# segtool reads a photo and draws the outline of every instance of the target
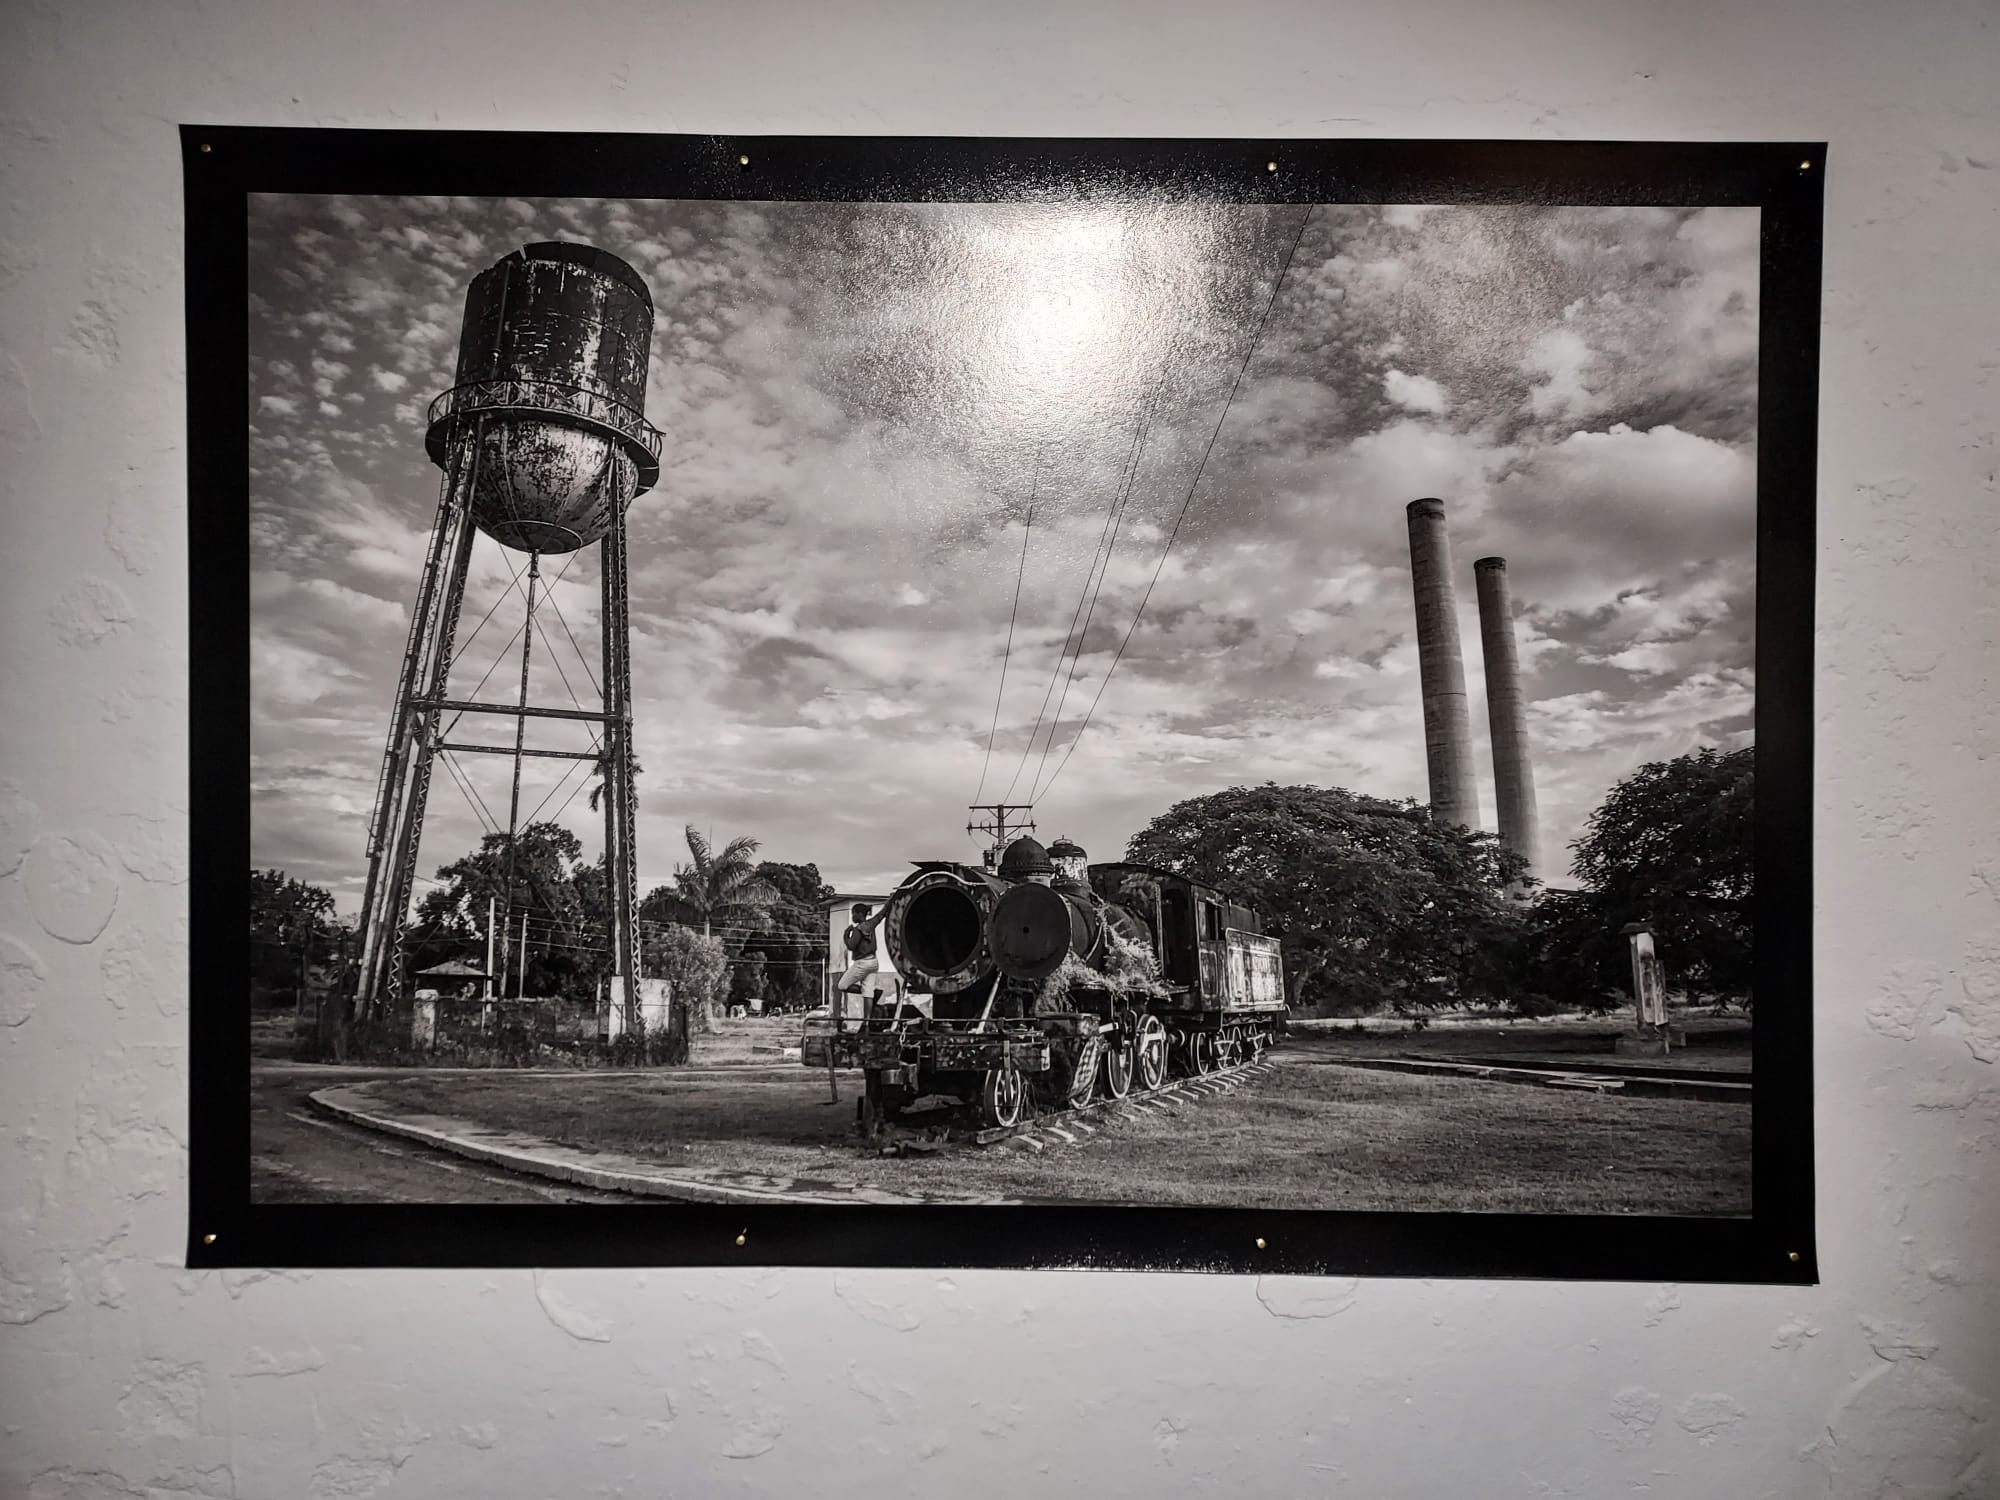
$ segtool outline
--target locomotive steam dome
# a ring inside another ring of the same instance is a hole
[[[1052,876],[1055,868],[1046,849],[1032,836],[1024,835],[1011,842],[1003,853],[999,868],[1000,877],[1007,880],[1023,880],[1038,876]]]
[[[447,469],[456,460],[470,464],[471,513],[478,528],[507,547],[545,553],[572,552],[605,536],[614,505],[624,505],[657,482],[661,438],[642,416],[654,314],[650,293],[636,271],[614,255],[580,243],[545,241],[514,251],[474,279],[468,290],[455,384],[432,405],[426,447],[432,461]]]

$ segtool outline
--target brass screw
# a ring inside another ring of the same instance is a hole
[[[747,168],[750,164],[750,157],[746,154],[739,155],[739,165]]]
[[[1266,1248],[1266,1242],[1264,1238],[1258,1237],[1255,1242],[1257,1249],[1262,1250]]]
[[[1800,170],[1809,170],[1811,166],[1810,159],[1806,160],[1802,160],[1800,164]]]
[[[204,1234],[203,1239],[203,1244],[211,1244],[216,1243],[217,1235],[213,1232]]]
[[[746,1244],[747,1234],[740,1232],[735,1238],[735,1246],[742,1247]]]
[[[1800,1252],[1793,1251],[1789,1253],[1789,1260],[1795,1263],[1800,1260]]]
[[[1278,163],[1274,160],[1267,163],[1267,171],[1273,173],[1278,172]]]
[[[208,143],[201,143],[199,147],[199,151],[204,154],[210,153],[213,147]]]

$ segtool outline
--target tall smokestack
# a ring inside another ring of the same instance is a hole
[[[1423,497],[1407,506],[1431,807],[1434,816],[1448,823],[1477,827],[1479,819],[1467,693],[1465,684],[1449,543],[1442,500]]]
[[[1533,875],[1539,862],[1538,809],[1526,725],[1525,704],[1521,690],[1516,639],[1505,558],[1488,556],[1474,562],[1494,765],[1499,834],[1503,844],[1527,861],[1527,873]]]

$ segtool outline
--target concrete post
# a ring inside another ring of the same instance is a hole
[[[1480,818],[1450,550],[1443,501],[1424,497],[1407,506],[1431,809],[1434,816],[1447,823],[1477,828]]]
[[[1668,1024],[1664,971],[1655,946],[1653,933],[1648,923],[1641,921],[1628,924],[1620,931],[1629,941],[1634,1002],[1634,1031],[1614,1040],[1614,1050],[1618,1055],[1659,1056],[1686,1042],[1682,1028]]]
[[[1526,860],[1526,875],[1536,875],[1540,852],[1538,809],[1519,672],[1517,646],[1505,558],[1485,556],[1474,563],[1481,630],[1490,732],[1492,742],[1498,831],[1503,844]]]

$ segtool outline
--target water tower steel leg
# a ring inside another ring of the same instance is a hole
[[[454,525],[455,475],[447,472],[442,483],[439,504],[418,596],[412,615],[371,818],[366,850],[368,869],[362,906],[359,995],[361,1018],[365,1019],[379,984],[377,959],[384,925],[379,918],[378,901],[381,895],[386,853],[393,840],[407,773],[411,702],[417,693],[433,601],[450,551]]]
[[[407,994],[404,937],[415,879],[436,747],[441,737],[438,721],[442,710],[421,708],[413,713],[412,763],[394,882],[394,902],[387,912],[386,994],[390,1004],[399,1007]],[[469,519],[462,516],[449,579],[443,595],[423,697],[434,700],[442,695],[453,658],[474,531]]]
[[[539,577],[539,552],[529,554],[518,707],[523,711],[517,715],[511,781],[510,809],[504,867],[503,898],[506,904],[506,917],[511,922],[516,864],[516,842],[518,833],[522,769],[524,757],[526,714],[537,585]]]
[[[415,705],[424,697],[438,697],[450,664],[473,535],[469,505],[474,458],[462,448],[447,474],[406,649],[369,839],[369,867],[362,911],[362,951],[358,975],[358,1021],[370,1021],[385,995],[394,1000],[400,993],[402,961],[401,946],[434,741],[429,713]]]
[[[602,655],[605,728],[603,746],[606,872],[614,985],[622,991],[612,1001],[622,1006],[626,1031],[635,1032],[639,1024],[636,892],[635,800],[631,748],[632,718],[625,503],[629,496],[614,496],[610,523],[601,544],[602,616]]]

